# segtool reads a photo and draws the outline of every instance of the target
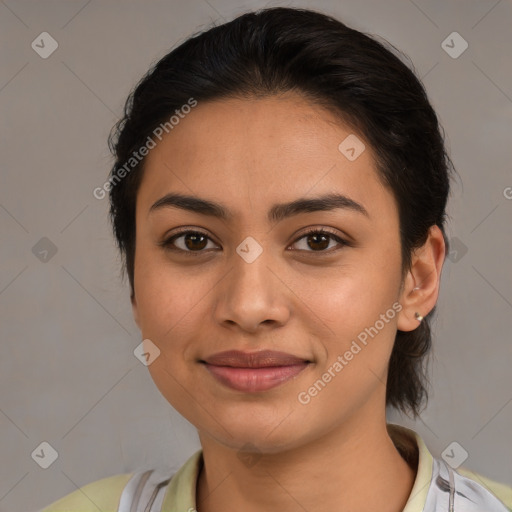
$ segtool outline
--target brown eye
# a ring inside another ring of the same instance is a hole
[[[330,241],[330,237],[323,234],[318,233],[316,234],[308,235],[307,238],[308,242],[308,246],[315,250],[318,249],[322,250],[328,248]]]
[[[167,249],[189,254],[192,253],[198,253],[205,252],[204,249],[208,247],[208,242],[211,242],[210,238],[204,233],[195,231],[183,231],[183,232],[176,234],[162,242],[160,245]]]
[[[184,235],[184,245],[190,250],[194,250],[198,249],[200,250],[205,248],[207,244],[207,237],[201,234],[195,233],[189,233]]]
[[[304,242],[299,250],[307,252],[323,252],[332,253],[342,248],[327,251],[332,241],[335,242],[340,246],[349,245],[347,242],[337,235],[325,229],[320,229],[316,228],[309,231],[300,237],[293,245],[295,245],[304,239]]]

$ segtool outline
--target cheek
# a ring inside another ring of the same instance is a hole
[[[353,260],[349,264],[345,264],[307,276],[303,273],[295,282],[293,286],[305,307],[304,315],[308,309],[321,319],[325,327],[339,334],[355,334],[363,328],[374,324],[376,320],[390,308],[397,299],[400,280],[400,262],[391,250],[384,254],[365,254],[364,257],[354,253]]]
[[[321,318],[323,327],[316,335],[319,358],[319,364],[311,378],[301,388],[297,397],[300,407],[304,407],[311,418],[324,418],[320,422],[336,424],[342,417],[349,417],[360,404],[366,403],[375,392],[385,393],[385,384],[389,359],[392,349],[396,332],[396,307],[400,307],[395,298],[396,281],[387,273],[389,280],[375,281],[377,275],[370,272],[359,274],[355,272],[330,282],[329,293],[317,291],[309,296],[310,300],[301,314],[307,315],[312,318],[309,308]]]
[[[396,332],[397,309],[401,309],[397,301],[400,278],[400,266],[399,253],[395,246],[382,251],[378,250],[355,253],[351,263],[297,281],[296,286],[302,286],[298,295],[306,298],[300,315],[317,319],[316,325],[319,330],[310,334],[318,340],[322,353],[318,374],[322,374],[330,368],[336,375],[335,383],[330,387],[331,392],[324,394],[324,401],[336,390],[358,389],[363,394],[385,378],[387,371],[387,362],[391,353]],[[341,356],[343,371],[336,371],[331,367]]]
[[[311,295],[303,314],[311,317],[310,310],[316,313],[321,322],[319,329],[314,335],[323,348],[325,358],[321,363],[328,368],[340,355],[352,366],[371,368],[378,374],[382,374],[387,358],[391,351],[396,331],[396,309],[392,308],[395,303],[391,287],[386,290],[384,285],[373,288],[355,278],[341,281],[339,287],[332,286],[329,293]],[[345,377],[357,380],[364,379],[361,374],[344,371]]]
[[[205,390],[198,388],[194,364],[191,359],[195,352],[191,351],[191,341],[204,338],[205,318],[204,308],[206,295],[211,291],[212,286],[206,277],[194,276],[188,271],[172,269],[169,265],[145,264],[142,257],[137,276],[136,293],[142,337],[150,340],[160,349],[160,354],[148,367],[152,379],[161,393],[172,406],[187,419],[197,425],[201,420],[201,408],[198,404],[208,404]]]
[[[174,337],[175,332],[181,332],[196,321],[201,308],[201,301],[207,295],[210,288],[209,279],[194,271],[193,266],[180,268],[171,265],[160,255],[152,251],[140,251],[135,269],[135,287],[139,318],[143,336],[163,342],[170,337]]]

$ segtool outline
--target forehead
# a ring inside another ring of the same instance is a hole
[[[342,193],[364,204],[373,203],[373,209],[390,208],[391,195],[378,178],[372,150],[363,139],[331,112],[322,107],[312,104],[300,96],[289,93],[283,95],[254,99],[241,99],[235,98],[199,103],[172,128],[146,157],[144,174],[138,195],[138,204],[147,209],[164,194],[172,191],[209,198],[218,202],[231,203],[238,198],[235,210],[240,210],[302,197],[335,192]]]

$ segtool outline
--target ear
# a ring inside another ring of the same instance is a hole
[[[132,293],[130,298],[131,300],[133,317],[135,322],[139,328],[140,330],[140,325],[139,321],[138,310],[137,302],[134,293]]]
[[[399,313],[397,323],[398,330],[405,331],[411,331],[417,328],[421,322],[415,317],[415,312],[424,317],[435,307],[439,293],[441,273],[445,257],[445,244],[442,232],[438,226],[434,225],[430,228],[427,240],[423,246],[415,250],[411,259],[411,267],[405,278],[399,299],[402,309]]]

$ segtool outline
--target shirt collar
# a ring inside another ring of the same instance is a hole
[[[418,433],[408,428],[395,424],[387,424],[388,432],[395,445],[402,456],[413,468],[417,470],[414,484],[403,512],[423,512],[432,477],[433,465],[433,458],[423,440]]]

